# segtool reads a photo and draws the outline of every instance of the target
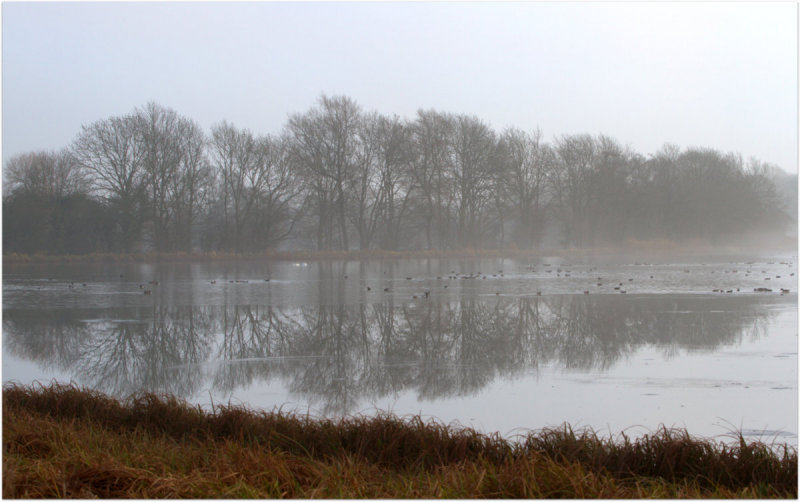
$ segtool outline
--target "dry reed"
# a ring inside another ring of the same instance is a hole
[[[206,497],[371,498],[497,498],[645,498],[722,497],[797,498],[797,451],[786,446],[777,450],[756,442],[730,446],[691,438],[686,432],[663,429],[636,441],[602,439],[590,431],[575,432],[568,427],[533,432],[515,442],[467,429],[450,427],[416,417],[406,420],[388,415],[331,420],[250,410],[235,406],[219,406],[208,412],[172,397],[141,394],[122,401],[71,385],[28,386],[8,385],[3,390],[3,496],[13,498],[93,497],[114,498]]]

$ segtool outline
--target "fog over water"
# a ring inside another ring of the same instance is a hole
[[[739,428],[748,436],[797,443],[797,309],[795,257],[781,256],[771,258],[685,259],[681,262],[584,262],[554,258],[539,260],[418,260],[312,263],[243,262],[207,264],[14,266],[3,271],[3,381],[72,381],[121,397],[144,390],[170,393],[204,405],[225,402],[332,417],[386,411],[430,417],[507,435],[567,422],[613,433],[645,434],[662,424],[688,428],[691,433],[717,437]]]

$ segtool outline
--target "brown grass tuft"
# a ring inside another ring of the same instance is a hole
[[[249,410],[243,407],[221,406],[208,413],[171,396],[140,394],[120,402],[90,390],[60,384],[31,387],[8,385],[3,390],[3,496],[11,498],[219,498],[314,498],[432,498],[449,497],[574,498],[797,497],[797,452],[785,445],[781,452],[757,442],[728,446],[692,438],[684,431],[663,429],[635,441],[602,439],[589,429],[577,433],[567,426],[530,433],[517,443],[464,428],[450,427],[416,417],[405,420],[389,415],[350,418],[338,421]]]

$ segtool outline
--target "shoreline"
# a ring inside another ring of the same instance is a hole
[[[797,498],[797,451],[793,447],[745,441],[740,434],[738,445],[731,446],[691,436],[684,430],[663,428],[639,439],[603,439],[591,430],[574,431],[569,425],[529,433],[517,443],[467,428],[448,426],[416,417],[405,419],[389,415],[332,420],[219,405],[209,412],[168,395],[139,394],[122,401],[88,389],[56,384],[26,387],[10,384],[3,387],[3,496],[9,498],[97,497],[108,498],[399,498],[502,498]]]
[[[605,258],[624,256],[640,258],[711,256],[761,255],[797,253],[797,247],[777,246],[766,249],[749,246],[715,245],[704,243],[682,243],[658,240],[654,241],[627,241],[625,246],[584,248],[494,249],[474,249],[470,248],[454,249],[408,250],[397,251],[373,249],[365,250],[269,250],[253,253],[213,252],[192,252],[96,253],[84,255],[3,254],[3,265],[62,263],[141,263],[164,262],[213,262],[236,261],[302,261],[306,262],[420,259],[535,259],[545,257],[554,257],[574,259],[583,259],[596,257]]]

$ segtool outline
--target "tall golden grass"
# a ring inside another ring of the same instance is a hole
[[[404,419],[388,415],[331,420],[250,410],[240,406],[218,406],[208,412],[172,397],[141,394],[122,401],[79,387],[54,384],[31,387],[8,385],[3,390],[3,496],[8,498],[101,497],[105,498],[218,497],[359,498],[502,498],[679,498],[692,497],[797,498],[797,457],[795,449],[741,441],[735,447],[692,438],[684,431],[662,430],[635,441],[602,439],[589,430],[576,433],[568,427],[532,432],[517,442],[463,428],[450,427],[416,417]]]

